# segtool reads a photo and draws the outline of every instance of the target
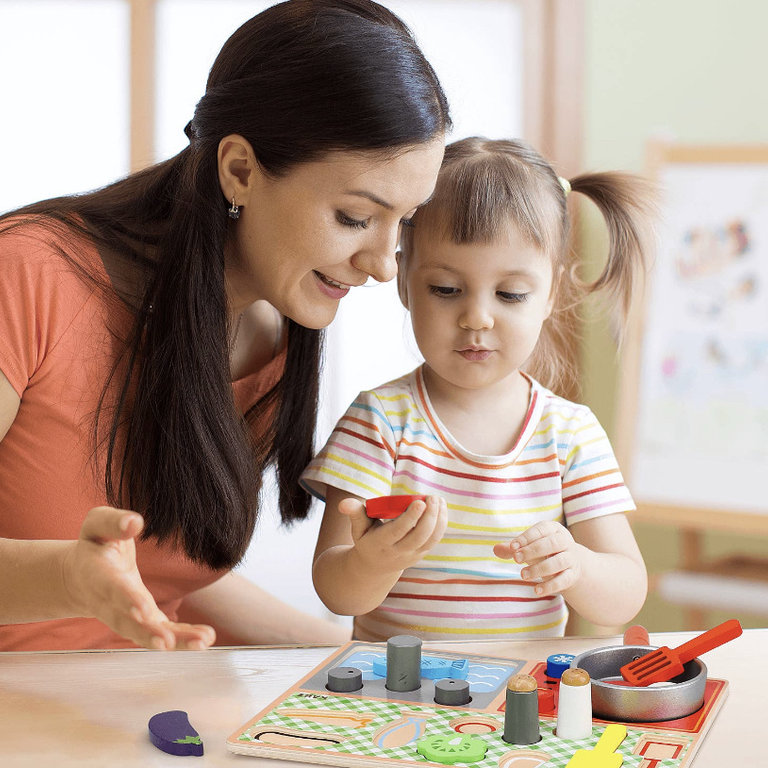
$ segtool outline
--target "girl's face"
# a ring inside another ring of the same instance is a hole
[[[369,152],[335,152],[320,160],[297,165],[282,176],[274,178],[256,169],[249,177],[246,193],[235,201],[242,207],[233,250],[228,254],[227,277],[231,303],[237,309],[257,299],[266,299],[282,314],[308,328],[323,328],[333,320],[340,301],[352,287],[362,285],[370,276],[379,281],[390,281],[396,274],[395,252],[401,225],[432,193],[444,151],[443,137],[411,148],[388,160]]]
[[[535,347],[544,321],[551,312],[553,272],[551,261],[541,250],[522,239],[516,228],[511,225],[490,244],[456,244],[428,231],[416,230],[413,245],[413,253],[408,257],[404,285],[416,340],[428,367],[446,384],[464,390],[474,390],[506,384],[509,378],[516,375]]]

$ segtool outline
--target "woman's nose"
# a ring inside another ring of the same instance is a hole
[[[395,228],[394,232],[385,232],[368,244],[366,248],[360,250],[353,258],[353,265],[358,269],[379,282],[387,282],[393,279],[397,274],[396,250],[399,238],[399,230]]]

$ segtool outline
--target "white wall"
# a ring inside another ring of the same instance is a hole
[[[45,198],[95,188],[127,173],[129,165],[129,49],[126,31],[129,19],[127,5],[119,0],[106,0],[96,3],[89,0],[3,0],[0,4],[0,86],[3,96],[0,108],[0,212]]]

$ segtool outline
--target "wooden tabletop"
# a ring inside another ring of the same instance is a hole
[[[334,648],[216,648],[202,652],[113,651],[30,653],[0,653],[0,767],[46,768],[143,766],[240,766],[244,768],[278,768],[300,765],[240,756],[228,752],[224,742],[231,733],[327,657]],[[750,766],[766,765],[765,708],[768,674],[765,661],[768,644],[768,629],[746,630],[740,638],[705,655],[710,676],[730,681],[730,693],[694,761],[694,768],[721,768],[725,765]],[[540,661],[555,652],[571,653],[621,643],[620,638],[565,638],[517,642],[425,643],[425,650],[442,649]],[[147,722],[154,713],[176,709],[185,710],[205,743],[204,757],[176,757],[160,752],[148,740]],[[651,634],[651,644],[674,647],[693,637],[695,633]]]

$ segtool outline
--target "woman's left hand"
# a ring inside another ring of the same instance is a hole
[[[566,527],[554,521],[549,521],[536,524],[509,542],[496,544],[493,551],[496,556],[505,559],[513,559],[518,563],[525,563],[520,575],[525,581],[536,582],[534,589],[537,595],[544,597],[564,592],[575,585],[581,579],[584,547],[577,543]]]

